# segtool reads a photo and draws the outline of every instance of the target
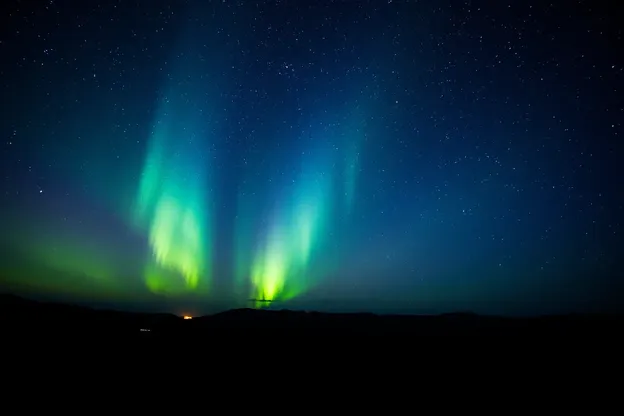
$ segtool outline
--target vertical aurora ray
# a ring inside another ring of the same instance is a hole
[[[150,256],[145,265],[144,274],[145,283],[152,292],[164,294],[179,294],[187,292],[205,293],[210,286],[212,267],[212,248],[214,211],[211,206],[214,196],[212,190],[214,171],[211,164],[213,156],[210,145],[214,143],[216,110],[210,97],[218,97],[218,79],[214,76],[209,83],[205,77],[216,72],[217,59],[204,59],[205,51],[217,51],[214,40],[199,21],[193,21],[186,25],[180,39],[179,46],[170,62],[164,92],[157,112],[135,201],[135,218],[149,240]],[[189,14],[200,14],[204,8],[198,3],[189,8]]]
[[[135,209],[137,222],[147,230],[152,257],[145,268],[145,282],[152,292],[169,294],[200,289],[202,283],[208,283],[210,260],[209,210],[206,203],[208,190],[205,151],[201,145],[202,129],[201,115],[188,99],[188,92],[177,90],[164,100],[150,143],[139,186]]]
[[[368,134],[368,106],[359,105],[355,99],[355,105],[344,110],[345,117],[338,117],[335,122],[327,121],[314,127],[309,123],[310,129],[318,128],[316,133],[302,132],[299,143],[285,159],[278,156],[270,164],[275,170],[272,176],[256,179],[258,170],[249,167],[239,188],[235,232],[235,289],[238,299],[252,300],[253,307],[264,307],[298,298],[317,286],[338,267],[338,251],[345,242],[342,233],[348,227],[345,220],[350,217],[356,204],[358,183],[362,168],[362,153]],[[299,169],[291,170],[290,166],[298,161],[302,163]],[[284,155],[283,151],[276,154]]]
[[[322,170],[330,164],[320,164],[320,169],[306,169],[295,183],[292,194],[280,199],[272,214],[271,219],[262,239],[253,253],[248,271],[248,276],[251,288],[251,295],[257,307],[267,306],[267,302],[289,300],[301,294],[313,284],[317,277],[312,266],[315,256],[322,248],[330,218],[331,180],[333,176],[330,171]]]

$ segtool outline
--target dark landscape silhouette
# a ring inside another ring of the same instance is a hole
[[[171,314],[156,314],[101,310],[68,304],[35,301],[11,295],[0,295],[0,331],[5,336],[9,334],[23,334],[48,336],[61,335],[166,337],[171,336],[206,337],[228,335],[254,336],[299,335],[408,335],[413,336],[460,335],[551,336],[559,335],[591,337],[616,334],[615,328],[621,327],[622,317],[617,315],[574,315],[521,318],[482,316],[470,313],[456,313],[437,315],[377,315],[370,313],[351,313],[347,314],[295,311],[288,310],[236,309],[212,315],[188,318]]]

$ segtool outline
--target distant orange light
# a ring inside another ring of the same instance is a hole
[[[185,316],[182,317],[186,320],[188,320],[192,319],[192,316],[185,315]]]

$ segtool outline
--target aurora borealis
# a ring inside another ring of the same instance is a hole
[[[137,200],[136,214],[139,223],[144,225],[148,232],[154,263],[149,265],[145,276],[148,287],[154,292],[177,290],[181,288],[196,289],[201,280],[209,280],[210,251],[205,245],[209,238],[209,229],[210,211],[206,200],[208,193],[206,174],[209,162],[203,158],[195,143],[201,139],[201,131],[195,131],[196,126],[201,124],[201,114],[185,105],[167,97],[150,141],[150,146],[141,177]],[[188,92],[173,91],[172,94],[178,97],[188,95]],[[174,275],[181,279],[177,283]]]
[[[262,301],[269,301],[292,298],[303,291],[315,277],[314,271],[309,269],[310,265],[318,251],[323,249],[324,238],[331,223],[332,210],[330,205],[332,196],[331,187],[334,174],[324,161],[314,160],[310,167],[304,166],[300,174],[293,179],[291,184],[284,183],[280,188],[283,194],[277,198],[274,205],[267,212],[266,233],[260,233],[261,239],[251,247],[246,247],[253,253],[249,271],[243,267],[243,274],[251,276],[250,282],[253,289],[253,298]]]
[[[547,4],[456,2],[330,2],[141,1],[125,4],[114,1],[80,2],[59,0],[29,5],[10,0],[0,44],[3,106],[1,123],[0,290],[130,309],[159,310],[192,315],[237,307],[254,307],[413,313],[467,310],[488,313],[529,313],[613,309],[622,290],[622,197],[620,176],[623,65],[615,52],[622,39],[605,8],[559,2]]]

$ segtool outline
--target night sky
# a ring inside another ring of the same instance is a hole
[[[534,314],[615,310],[624,292],[622,218],[624,203],[621,166],[624,108],[621,14],[605,2],[583,1],[220,1],[27,1],[5,0],[0,25],[0,181],[0,289],[4,292],[125,309],[197,314],[244,306],[345,311],[428,313],[463,311],[503,314]]]

